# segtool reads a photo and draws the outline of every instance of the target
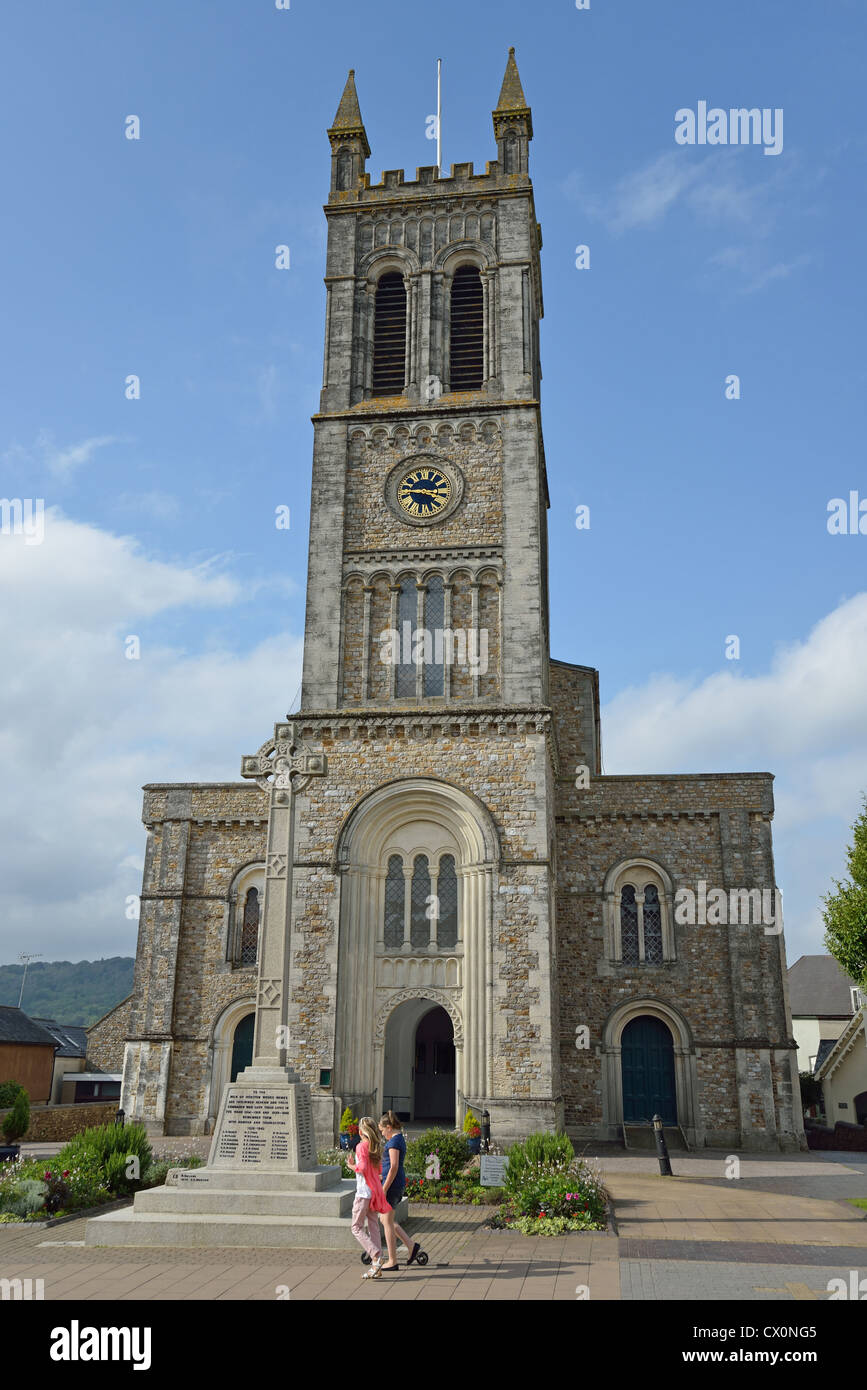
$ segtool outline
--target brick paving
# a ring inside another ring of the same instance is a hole
[[[44,1279],[46,1300],[81,1302],[100,1300],[294,1300],[574,1301],[588,1288],[590,1300],[695,1300],[807,1301],[828,1297],[827,1280],[855,1270],[867,1277],[867,1215],[846,1202],[847,1197],[867,1196],[867,1166],[860,1156],[834,1154],[763,1157],[741,1155],[741,1179],[727,1180],[721,1165],[727,1155],[694,1155],[672,1158],[677,1177],[660,1178],[654,1158],[603,1154],[598,1159],[613,1202],[615,1231],[575,1234],[559,1238],[523,1238],[515,1233],[483,1230],[491,1208],[415,1206],[407,1228],[429,1254],[429,1265],[363,1282],[360,1258],[340,1251],[286,1250],[97,1249],[84,1246],[84,1219],[49,1228],[0,1224],[0,1278]]]

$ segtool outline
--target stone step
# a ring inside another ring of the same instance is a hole
[[[652,1124],[641,1125],[629,1124],[624,1124],[624,1144],[627,1149],[651,1152],[656,1152],[655,1136]],[[669,1152],[688,1152],[688,1146],[679,1126],[666,1126],[662,1129]]]
[[[141,1212],[238,1214],[286,1216],[351,1216],[356,1184],[352,1183],[324,1191],[307,1192],[265,1191],[252,1189],[235,1189],[195,1188],[188,1186],[156,1188],[139,1192],[136,1196],[133,1210],[137,1215]]]
[[[166,1186],[195,1190],[238,1190],[286,1191],[288,1186],[297,1191],[324,1191],[347,1186],[354,1190],[355,1179],[342,1179],[340,1166],[332,1165],[305,1172],[258,1171],[253,1169],[233,1170],[207,1166],[193,1169],[169,1169]]]
[[[349,1217],[284,1216],[239,1214],[140,1212],[128,1208],[88,1220],[85,1233],[85,1246],[128,1247],[148,1247],[296,1249],[335,1249],[360,1254],[360,1246],[353,1236]],[[395,1215],[400,1226],[407,1226],[408,1203],[405,1198],[396,1209]]]

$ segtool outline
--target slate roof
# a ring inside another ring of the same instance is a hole
[[[813,1076],[817,1073],[827,1057],[836,1045],[837,1039],[820,1039],[813,1069]]]
[[[795,962],[788,971],[788,984],[792,1017],[829,1017],[848,1018],[852,1016],[851,988],[854,984],[831,955],[805,955]]]
[[[59,1045],[56,1053],[57,1057],[81,1058],[86,1056],[87,1032],[84,1027],[69,1025],[59,1025],[52,1019],[34,1017],[32,1021],[40,1025],[50,1032]]]
[[[0,1043],[30,1044],[56,1047],[56,1041],[53,1035],[45,1028],[31,1019],[18,1008],[13,1006],[0,1006]]]

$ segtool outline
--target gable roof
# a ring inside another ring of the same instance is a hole
[[[53,1020],[34,1016],[33,1021],[46,1029],[53,1037],[58,1044],[56,1056],[73,1058],[86,1057],[87,1032],[84,1027],[72,1025],[59,1025]]]
[[[791,1013],[793,1017],[851,1017],[853,1012],[851,997],[851,989],[855,982],[848,977],[831,955],[805,955],[795,962],[788,971],[788,983]]]
[[[826,1058],[836,1045],[836,1039],[821,1039],[820,1038],[813,1068],[814,1077],[823,1064]]]
[[[14,1006],[0,1006],[0,1042],[57,1047],[54,1036],[45,1028],[31,1019],[18,1008]]]

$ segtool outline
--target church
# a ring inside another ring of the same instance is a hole
[[[157,1135],[211,1134],[225,1086],[247,1066],[291,1066],[309,1087],[316,1144],[332,1145],[343,1108],[375,1115],[390,1107],[415,1124],[460,1125],[468,1109],[489,1112],[493,1139],[506,1143],[538,1129],[565,1128],[575,1141],[623,1141],[658,1114],[687,1147],[794,1149],[805,1146],[781,933],[759,921],[679,920],[682,890],[752,902],[775,890],[770,773],[602,775],[598,671],[550,656],[546,518],[549,501],[540,405],[541,238],[529,168],[533,121],[511,49],[493,122],[498,157],[478,173],[471,162],[371,177],[367,136],[351,71],[332,124],[322,392],[314,430],[308,579],[301,707],[252,739],[237,783],[147,784],[143,810],[147,839],[133,995],[91,1030],[89,1056],[123,1072],[122,1109]]]

